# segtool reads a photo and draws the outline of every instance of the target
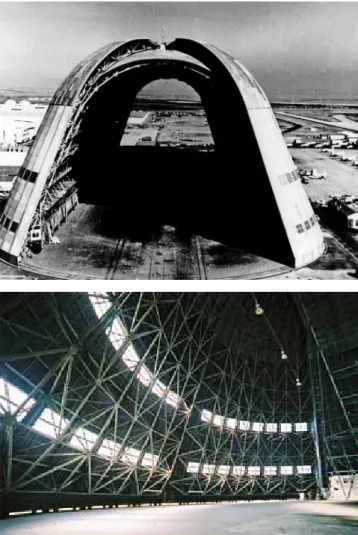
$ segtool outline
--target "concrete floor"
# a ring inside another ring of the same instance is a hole
[[[46,246],[40,254],[24,259],[21,267],[31,272],[37,272],[59,278],[148,280],[175,279],[183,280],[194,279],[210,279],[260,278],[271,274],[275,275],[291,271],[285,266],[196,235],[183,236],[172,226],[163,226],[151,234],[146,228],[129,238],[114,233],[105,235],[98,230],[98,215],[99,208],[91,205],[80,204],[55,234],[61,244]],[[102,207],[101,217],[105,218],[110,209]]]
[[[61,243],[57,245],[46,246],[41,253],[23,261],[22,268],[30,273],[37,273],[44,277],[84,279],[123,279],[130,280],[149,279],[156,280],[169,279],[173,280],[204,279],[210,280],[275,278],[280,279],[343,279],[352,280],[358,274],[358,261],[336,240],[329,233],[325,233],[329,252],[309,267],[294,271],[277,263],[195,235],[187,237],[180,236],[174,227],[163,226],[159,233],[143,240],[139,237],[128,239],[117,238],[116,234],[104,236],[95,230],[92,213],[95,208],[90,205],[79,205],[66,222],[56,233]]]
[[[285,533],[291,535],[356,535],[358,531],[358,504],[350,503],[306,502],[273,502],[269,503],[208,504],[198,505],[127,508],[53,513],[15,517],[0,521],[0,530],[2,535],[123,535],[225,535],[237,533],[244,535],[276,535]]]

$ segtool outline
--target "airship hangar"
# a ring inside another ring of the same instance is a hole
[[[51,243],[56,232],[76,211],[77,202],[98,205],[111,205],[115,211],[114,221],[126,221],[127,227],[147,225],[149,220],[176,227],[182,225],[191,232],[235,247],[292,268],[307,266],[322,255],[324,248],[323,236],[280,131],[267,97],[252,75],[235,59],[215,46],[189,39],[180,38],[166,44],[140,39],[109,44],[86,58],[73,70],[59,87],[51,101],[34,142],[25,159],[0,219],[0,257],[3,262],[19,267],[29,252],[37,252]],[[200,97],[216,149],[211,153],[161,149],[130,147],[118,149],[134,101],[140,89],[155,80],[174,78],[191,86]]]
[[[110,534],[147,533],[186,534],[250,533],[257,534],[356,533],[358,492],[357,329],[358,300],[355,294],[323,293],[14,293],[1,295],[0,406],[1,467],[0,474],[1,534],[106,533]]]

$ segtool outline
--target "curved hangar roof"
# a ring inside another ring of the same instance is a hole
[[[215,46],[187,39],[177,39],[165,47],[147,39],[137,39],[124,42],[112,43],[96,51],[75,67],[56,92],[42,123],[35,141],[27,156],[0,220],[0,259],[18,265],[28,232],[45,191],[61,177],[64,169],[68,172],[71,156],[76,150],[75,138],[83,116],[91,104],[90,99],[107,84],[119,79],[119,75],[140,68],[144,70],[152,65],[171,66],[170,74],[175,77],[177,70],[200,94],[202,81],[209,80],[217,93],[211,95],[213,110],[206,109],[205,94],[201,94],[216,145],[215,129],[232,128],[224,141],[232,155],[241,148],[245,157],[251,168],[251,173],[247,181],[247,171],[240,170],[246,177],[240,181],[241,200],[252,196],[254,203],[259,192],[261,199],[259,208],[260,220],[265,222],[266,236],[261,225],[248,225],[247,236],[242,238],[242,248],[251,249],[255,253],[294,267],[301,267],[318,258],[324,251],[323,236],[299,179],[295,166],[288,151],[269,103],[264,93],[252,75],[236,60]],[[230,114],[233,121],[246,122],[245,135],[240,135],[237,128],[229,127],[218,111],[217,101],[230,101]],[[233,207],[240,218],[239,198]],[[237,220],[238,234],[244,222]],[[232,189],[232,177],[229,178],[226,186]],[[225,187],[222,203],[228,196]]]
[[[120,503],[129,498],[148,499],[147,491],[166,496],[169,500],[189,498],[194,491],[220,498],[257,496],[288,497],[316,486],[317,453],[321,450],[322,464],[329,472],[352,473],[358,470],[358,410],[357,397],[358,301],[356,293],[258,293],[171,292],[69,293],[0,293],[1,344],[0,349],[0,441],[3,446],[2,457],[8,470],[0,472],[0,481],[6,490],[3,496],[12,510]],[[323,443],[312,444],[316,428]]]

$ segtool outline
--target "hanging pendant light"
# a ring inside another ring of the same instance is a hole
[[[282,348],[281,350],[281,360],[287,360],[288,358],[288,356]]]
[[[264,310],[257,301],[255,304],[255,315],[260,316],[264,314]]]

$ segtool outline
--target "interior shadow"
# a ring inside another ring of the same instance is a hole
[[[282,253],[287,249],[282,231],[281,217],[273,200],[266,172],[261,163],[252,159],[249,171],[241,161],[250,159],[250,155],[239,157],[235,154],[223,153],[219,151],[203,152],[197,150],[157,147],[137,147],[119,147],[117,153],[103,161],[82,162],[79,196],[80,202],[113,207],[113,213],[101,219],[101,230],[105,235],[114,236],[122,233],[129,239],[146,242],[158,233],[162,225],[171,225],[177,228],[180,234],[187,239],[194,233],[235,248],[244,249],[267,257],[280,256],[283,263],[290,260]],[[262,174],[259,189],[252,175]]]

